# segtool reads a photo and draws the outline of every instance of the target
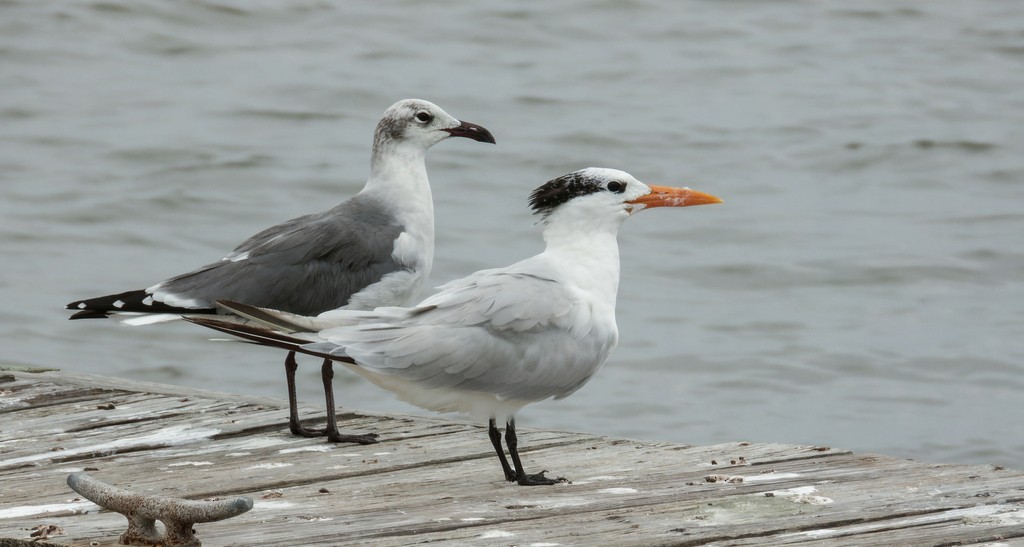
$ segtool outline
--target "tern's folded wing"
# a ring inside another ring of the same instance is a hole
[[[584,383],[607,357],[617,340],[614,318],[594,315],[590,302],[549,278],[521,273],[492,271],[456,285],[451,284],[441,293],[426,300],[403,317],[393,317],[380,322],[327,329],[319,333],[320,338],[356,360],[360,367],[377,374],[399,376],[425,389],[451,388],[492,393],[500,398],[536,400],[567,395]]]

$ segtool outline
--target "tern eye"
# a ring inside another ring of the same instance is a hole
[[[620,193],[625,192],[626,184],[619,181],[612,181],[607,184],[607,189],[614,193]]]
[[[425,111],[420,111],[415,114],[415,119],[422,123],[427,123],[433,120],[433,116]]]

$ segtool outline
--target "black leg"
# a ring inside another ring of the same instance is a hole
[[[330,359],[324,359],[321,369],[326,402],[327,416],[327,424],[326,433],[329,440],[333,442],[348,442],[362,444],[371,444],[378,443],[378,435],[374,433],[370,433],[361,435],[352,435],[342,434],[338,431],[335,410],[335,404],[333,392],[333,367]]]
[[[506,425],[506,432],[505,437],[510,456],[515,467],[515,476],[514,480],[520,485],[530,486],[537,485],[551,485],[559,483],[569,483],[572,482],[562,476],[554,479],[545,477],[546,470],[536,474],[531,475],[527,475],[522,464],[518,451],[518,440],[516,435],[514,418],[510,418]]]
[[[516,474],[512,469],[507,460],[501,442],[501,433],[496,426],[496,419],[492,417],[489,421],[489,429],[488,431],[491,442],[496,452],[502,466],[505,476],[506,481],[513,482],[517,480]]]
[[[289,429],[293,435],[308,437],[314,437],[326,435],[326,430],[320,429],[309,429],[302,426],[298,419],[297,398],[295,380],[295,375],[297,368],[297,363],[295,359],[295,352],[289,352],[286,358],[285,366],[289,403]]]

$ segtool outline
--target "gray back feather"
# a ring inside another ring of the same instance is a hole
[[[161,290],[207,301],[228,300],[305,315],[313,315],[345,305],[353,294],[387,275],[404,267],[392,258],[393,243],[403,230],[376,200],[358,195],[328,211],[303,216],[271,227],[247,239],[223,260],[209,264],[192,272],[174,277],[161,284]],[[231,260],[247,253],[248,258]]]

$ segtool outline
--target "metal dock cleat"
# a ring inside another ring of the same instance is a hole
[[[85,471],[68,475],[67,483],[75,492],[106,509],[118,512],[126,516],[129,522],[128,528],[120,537],[121,544],[173,547],[200,547],[201,543],[194,535],[193,524],[227,519],[249,511],[253,506],[253,498],[241,497],[228,500],[198,501],[152,495],[138,494],[109,485],[91,477]],[[154,525],[157,519],[165,525],[165,534],[161,536]]]

